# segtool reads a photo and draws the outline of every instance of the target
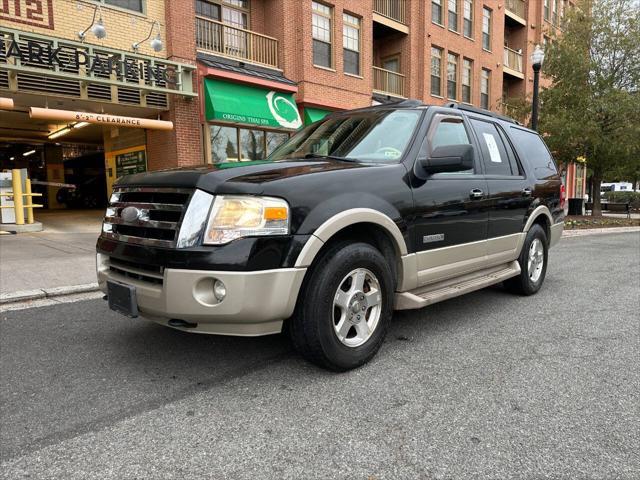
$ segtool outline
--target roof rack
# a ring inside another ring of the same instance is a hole
[[[444,107],[462,110],[478,114],[489,116],[495,118],[518,125],[522,125],[521,123],[514,119],[510,117],[503,115],[487,110],[469,105],[463,104],[456,102],[450,102],[446,104],[445,103]]]

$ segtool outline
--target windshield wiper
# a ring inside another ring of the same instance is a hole
[[[331,159],[340,161],[353,162],[357,162],[358,160],[353,158],[336,156],[330,155],[325,155],[314,153],[308,153],[303,157],[306,159],[310,159],[315,158],[322,159],[326,158],[327,159]]]

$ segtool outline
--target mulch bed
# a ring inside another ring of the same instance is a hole
[[[600,216],[602,217],[584,216],[565,216],[565,230],[578,229],[608,228],[619,227],[640,226],[640,219],[631,219],[610,217]]]

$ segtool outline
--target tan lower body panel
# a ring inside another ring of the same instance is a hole
[[[191,332],[247,336],[264,335],[279,332],[283,321],[292,315],[303,279],[307,268],[288,268],[262,271],[240,272],[173,269],[165,269],[162,276],[162,284],[156,284],[125,276],[110,270],[108,257],[98,253],[97,264],[98,282],[102,291],[106,293],[106,284],[108,279],[135,286],[138,306],[141,316],[165,325],[171,318],[197,324],[195,328],[172,327]],[[213,294],[213,285],[216,279],[222,281],[226,288],[226,297],[219,303]]]
[[[519,233],[501,237],[420,252],[402,257],[402,267],[403,277],[399,283],[398,289],[400,292],[413,290],[419,287],[459,277],[463,275],[509,262],[518,258],[526,233]]]

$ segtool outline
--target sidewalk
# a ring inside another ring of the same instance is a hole
[[[81,211],[45,211],[36,213],[36,220],[41,221],[45,227],[42,232],[13,235],[0,235],[0,296],[15,292],[41,290],[40,296],[46,296],[46,290],[75,285],[95,284],[96,280],[95,271],[95,243],[100,232],[104,209]]]

